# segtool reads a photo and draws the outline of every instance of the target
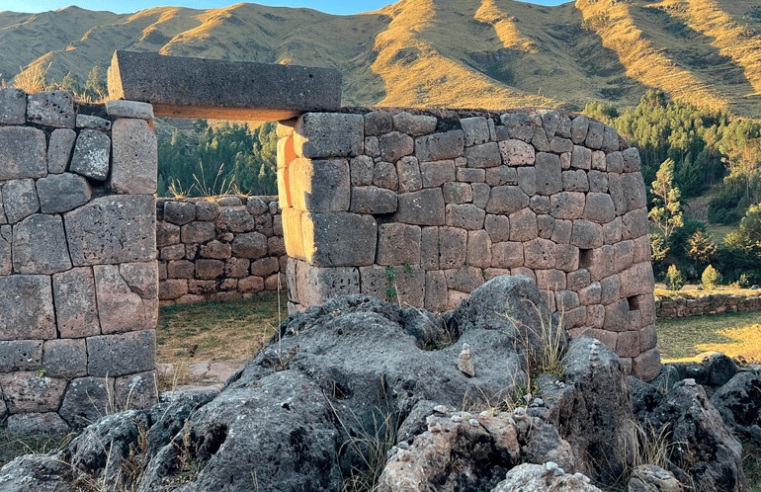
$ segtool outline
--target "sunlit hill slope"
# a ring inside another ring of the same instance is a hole
[[[620,106],[634,105],[648,88],[657,88],[678,99],[730,110],[740,115],[757,116],[761,109],[761,0],[579,0],[552,8],[509,0],[403,0],[377,11],[350,16],[332,16],[308,9],[275,8],[243,3],[222,9],[201,10],[167,7],[123,15],[83,10],[75,7],[39,14],[0,12],[0,77],[10,80],[20,72],[36,66],[49,67],[48,75],[58,81],[69,71],[84,81],[94,64],[106,68],[115,49],[156,51],[162,54],[337,67],[343,74],[345,105],[431,106],[501,108],[520,105],[580,107],[590,100],[608,101]]]

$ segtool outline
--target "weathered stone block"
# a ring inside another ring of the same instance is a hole
[[[380,265],[403,265],[405,264],[416,265],[420,264],[421,252],[421,227],[396,223],[378,225],[378,242],[376,263]]]
[[[549,196],[562,190],[562,180],[560,159],[557,155],[548,153],[541,152],[536,155],[536,177],[537,193]]]
[[[560,154],[561,153],[572,152],[574,147],[573,143],[570,139],[554,136],[550,142],[550,151],[556,153]]]
[[[453,130],[442,133],[436,133],[416,138],[415,143],[415,154],[419,162],[425,162],[442,160],[455,158],[463,155],[464,149],[464,132],[461,130]]]
[[[191,279],[195,277],[195,263],[191,261],[182,260],[180,261],[169,261],[167,267],[167,274],[170,279],[178,278],[187,279]]]
[[[550,197],[535,195],[530,198],[529,206],[535,213],[540,214],[549,214],[551,210],[551,201]]]
[[[573,228],[570,240],[570,243],[582,249],[589,249],[598,248],[603,245],[602,225],[584,220],[575,220],[573,223]]]
[[[498,186],[491,189],[489,200],[486,206],[486,211],[493,214],[507,215],[527,207],[529,203],[529,198],[520,187],[514,186]]]
[[[146,121],[139,119],[119,119],[113,123],[112,137],[113,153],[112,166],[109,184],[110,188],[117,193],[130,194],[155,194],[157,187],[157,171],[158,161],[156,136]]]
[[[471,204],[450,204],[446,206],[446,222],[448,226],[458,227],[468,230],[477,230],[483,228],[485,214],[484,210],[477,207]]]
[[[586,147],[594,149],[599,149],[602,147],[603,143],[605,129],[605,125],[597,121],[593,120],[589,120],[588,127],[587,136],[585,142]]]
[[[542,238],[548,239],[552,236],[554,228],[555,220],[552,216],[546,214],[537,215],[537,222],[538,236]]]
[[[410,155],[414,152],[414,141],[411,136],[405,133],[395,132],[391,132],[378,137],[381,160],[388,162],[395,162],[402,157]]]
[[[106,102],[105,107],[106,111],[111,118],[136,118],[150,121],[154,119],[153,108],[151,104],[142,102],[123,100],[111,100]]]
[[[267,242],[268,246],[268,254],[276,257],[281,256],[286,254],[286,251],[284,239],[280,237],[269,237]]]
[[[629,303],[625,298],[605,306],[605,320],[603,328],[610,331],[619,332],[625,332],[629,330]]]
[[[157,275],[158,269],[158,264],[155,260],[150,262],[132,263],[125,263],[120,265],[120,273],[132,291],[136,293],[144,299],[153,299],[157,297],[158,293]]]
[[[573,192],[587,192],[589,189],[589,184],[586,171],[581,170],[562,171],[562,182],[564,191]]]
[[[485,176],[486,183],[491,186],[516,185],[518,184],[518,173],[515,168],[506,166],[500,166],[487,169]]]
[[[0,226],[0,276],[8,275],[11,274],[13,266],[12,263],[12,243],[13,241],[12,226],[8,225]]]
[[[606,173],[594,170],[588,172],[589,191],[595,193],[608,193],[608,177]]]
[[[599,304],[602,299],[602,288],[600,282],[594,282],[579,290],[579,298],[582,305],[588,305]]]
[[[587,134],[589,126],[589,119],[583,115],[579,115],[574,118],[571,123],[571,138],[574,144],[579,144],[585,141]]]
[[[502,165],[502,161],[499,148],[496,142],[489,142],[482,144],[473,146],[465,149],[465,156],[468,162],[468,167],[475,168],[490,168]]]
[[[68,338],[78,338],[101,334],[98,312],[96,305],[96,294],[94,278],[90,268],[75,268],[53,276],[53,289],[57,327],[61,337]]]
[[[479,268],[489,268],[491,265],[491,241],[488,234],[485,230],[477,230],[468,232],[468,237],[466,263],[471,266]]]
[[[524,266],[534,269],[546,269],[553,268],[555,264],[555,243],[546,239],[538,238],[524,244],[524,255],[525,259]]]
[[[248,294],[253,293],[258,293],[264,291],[265,288],[264,279],[260,277],[256,276],[252,276],[238,280],[238,288],[239,292]]]
[[[408,156],[400,159],[396,164],[397,168],[398,184],[399,191],[403,193],[418,191],[422,189],[422,179],[418,162],[415,157]]]
[[[70,171],[94,180],[101,181],[105,181],[109,173],[109,166],[111,151],[111,139],[104,133],[94,130],[83,130],[78,135],[71,162],[69,167]]]
[[[269,257],[270,258],[265,258],[252,262],[250,268],[251,275],[262,277],[266,277],[270,275],[279,271],[279,263],[277,259]]]
[[[4,341],[0,342],[0,373],[20,371],[36,371],[42,367],[43,341],[25,341]],[[53,376],[51,373],[47,375]]]
[[[382,161],[375,164],[372,184],[379,187],[391,190],[397,190],[398,186],[398,178],[395,165]]]
[[[0,90],[0,124],[7,125],[23,125],[26,120],[27,95],[23,90],[14,88],[5,88]]]
[[[306,255],[302,231],[302,217],[305,213],[292,208],[284,209],[282,214],[283,218],[284,239],[287,252],[290,257],[305,259]]]
[[[585,220],[602,224],[606,224],[614,220],[616,217],[615,207],[610,195],[602,193],[588,193],[586,199],[586,203],[583,216]]]
[[[72,264],[69,258],[63,224],[59,216],[36,214],[26,218],[14,228],[13,241],[13,268],[16,273],[27,274],[51,274],[60,272],[71,268]]]
[[[494,215],[490,214],[485,217],[484,227],[488,234],[492,242],[496,243],[509,240],[510,229],[509,224],[509,217],[502,215]]]
[[[497,268],[507,268],[522,267],[524,264],[524,245],[520,242],[500,242],[492,244],[491,261],[491,266]]]
[[[200,255],[202,258],[221,259],[227,259],[231,257],[231,245],[227,243],[223,243],[215,240],[200,246]]]
[[[473,204],[477,207],[483,209],[485,208],[488,202],[490,195],[491,187],[484,183],[470,183],[473,191]]]
[[[528,142],[533,138],[535,125],[529,116],[526,113],[521,112],[517,113],[507,113],[500,116],[500,119],[505,128],[510,139],[517,139]]]
[[[584,268],[580,268],[567,274],[567,288],[570,290],[579,291],[584,288],[590,285],[591,280],[591,276],[588,270]]]
[[[623,229],[621,217],[616,217],[614,220],[603,225],[603,232],[604,240],[605,244],[614,244],[622,240]]]
[[[659,350],[657,348],[653,348],[632,359],[632,373],[636,376],[644,381],[650,381],[659,375],[661,371],[661,366]]]
[[[619,274],[620,286],[620,296],[623,297],[651,294],[654,288],[654,278],[651,264],[647,262],[635,265]]]
[[[607,153],[613,152],[619,150],[619,136],[616,130],[612,126],[605,125],[603,135],[603,140],[601,150]]]
[[[38,367],[43,367],[46,376],[70,379],[87,375],[87,356],[86,343],[84,339],[78,340],[49,340],[44,343],[44,347],[41,354],[43,359]]]
[[[76,379],[70,383],[62,402],[59,414],[69,425],[76,429],[81,429],[94,423],[102,417],[108,414],[109,406],[109,396],[114,394],[112,374],[107,378],[85,377]]]
[[[153,197],[145,195],[125,196],[109,196],[98,198],[79,208],[64,215],[65,226],[72,263],[77,266],[144,261],[155,260],[156,245],[155,203]],[[100,224],[97,228],[93,229],[93,224]]]
[[[534,130],[534,134],[531,140],[531,144],[537,151],[544,152],[550,152],[550,141],[548,135],[544,128],[536,127]]]
[[[302,222],[302,232],[306,257],[309,262],[316,266],[326,267],[345,266],[364,266],[374,263],[377,237],[377,228],[376,223],[372,216],[354,214],[350,213],[312,213],[303,215]],[[443,197],[441,197],[441,207],[443,216]],[[401,214],[402,207],[401,203],[399,209]]]
[[[597,150],[592,152],[592,169],[603,172],[607,171],[607,158],[605,152]]]
[[[46,141],[45,134],[39,129],[28,127],[0,127],[0,181],[13,179],[32,178],[44,177],[47,173],[46,152]]]
[[[361,294],[370,295],[385,301],[393,302],[396,291],[391,278],[395,279],[396,270],[391,270],[390,267],[381,267],[375,265],[359,268],[360,281],[361,287]]]
[[[167,279],[169,280],[162,281],[159,286],[159,298],[162,300],[172,300],[180,298],[188,293],[188,282],[184,279]]]
[[[290,166],[290,182],[292,205],[299,210],[320,212],[347,211],[350,205],[350,181],[349,166],[346,160],[341,159],[321,160],[297,159]]]
[[[455,181],[455,165],[453,160],[446,160],[444,161],[440,161],[424,163],[420,164],[420,169],[423,188],[436,188],[448,183]]]
[[[119,272],[119,265],[99,265],[93,267],[96,289],[97,302],[101,328],[101,332],[105,334],[139,330],[149,330],[155,328],[158,316],[158,303],[151,299],[144,299],[130,289],[129,285]]]
[[[538,227],[535,213],[529,209],[523,209],[509,215],[510,229],[510,241],[529,241],[538,237]]]
[[[606,170],[610,173],[619,174],[624,172],[624,167],[623,156],[621,152],[613,152],[606,155]]]
[[[117,408],[128,410],[149,408],[157,403],[157,399],[156,380],[154,371],[147,372],[116,378],[114,382],[114,403]]]
[[[10,181],[2,189],[2,197],[4,204],[5,214],[9,223],[14,224],[39,211],[40,207],[34,181],[30,179]]]
[[[622,219],[622,240],[632,239],[636,239],[642,236],[646,236],[648,232],[648,229],[647,208],[636,209],[625,214]]]
[[[641,171],[641,162],[640,155],[638,149],[634,147],[630,147],[622,152],[623,164],[623,172],[630,173],[636,173]]]
[[[334,157],[355,156],[362,154],[364,146],[364,119],[362,115],[338,113],[307,113],[300,117],[296,126],[294,136],[294,147],[296,154],[302,157],[313,159],[318,159]]]
[[[652,349],[656,347],[657,343],[657,335],[656,326],[653,324],[645,327],[639,332],[640,336],[640,345],[639,349],[640,353],[645,352]]]
[[[66,171],[67,169],[73,148],[77,135],[75,131],[70,129],[57,129],[52,132],[48,146],[47,159],[48,172],[52,174],[60,174]]]
[[[301,304],[305,306],[321,305],[331,298],[336,296],[360,293],[360,282],[359,269],[350,267],[334,268],[322,268],[310,265],[304,262],[298,262],[297,269],[297,290]]]
[[[466,265],[456,270],[444,270],[447,282],[447,288],[456,290],[456,291],[469,293],[482,285],[485,281],[481,269]]]
[[[471,186],[467,183],[449,182],[451,183],[445,183],[442,188],[445,201],[448,204],[452,203],[457,204],[472,202],[473,198],[473,191]]]
[[[573,221],[569,220],[556,219],[555,222],[552,235],[550,239],[557,244],[568,244],[572,233]]]
[[[421,258],[420,265],[425,270],[439,270],[439,232],[438,227],[423,227],[421,231]]]
[[[72,95],[64,91],[45,91],[27,95],[27,121],[31,123],[59,128],[74,128],[75,124],[75,119],[74,104]]]
[[[481,169],[458,167],[456,171],[456,179],[461,182],[468,183],[481,183],[485,182],[485,170]]]
[[[551,196],[550,214],[557,219],[563,219],[567,220],[580,219],[583,215],[585,204],[585,194],[576,192],[562,192]]]
[[[565,273],[554,269],[550,269],[548,270],[540,270],[536,271],[537,285],[540,291],[550,291],[554,292],[566,289],[566,277]]]
[[[398,210],[395,216],[396,221],[412,224],[423,225],[444,225],[446,221],[444,197],[441,189],[427,189],[417,192],[402,194],[398,196]]]
[[[74,209],[82,205],[90,200],[92,195],[92,190],[87,180],[80,176],[69,173],[53,174],[38,180],[36,184],[40,203],[40,208],[43,213],[63,213]]]
[[[510,166],[518,166],[533,165],[535,162],[536,156],[534,146],[521,140],[513,139],[502,141],[498,144],[501,156],[504,164]]]
[[[195,203],[196,215],[196,220],[201,221],[215,221],[219,214],[219,206],[217,203],[208,201],[200,201]]]
[[[468,118],[464,118],[460,120],[461,127],[464,132],[465,145],[467,147],[484,143],[490,141],[490,133],[486,118],[482,117],[472,117]]]
[[[157,247],[162,248],[180,243],[180,232],[181,230],[179,226],[166,222],[161,221],[157,227]]]
[[[622,241],[614,245],[615,251],[614,255],[615,259],[615,263],[614,270],[617,272],[621,272],[627,269],[633,265],[634,251],[634,243],[631,239],[626,241]]]
[[[371,158],[380,157],[380,146],[378,137],[374,136],[366,136],[364,144],[364,155],[358,157],[369,157]]]
[[[224,274],[224,262],[220,260],[206,259],[201,259],[195,261],[196,271],[196,277],[200,279],[216,279]]]
[[[589,270],[593,281],[597,281],[607,277],[615,272],[615,255],[616,251],[615,247],[606,244],[605,246],[584,252],[583,256],[581,260],[581,265]]]
[[[8,416],[7,425],[7,431],[11,433],[28,435],[41,434],[66,434],[71,431],[69,425],[55,412],[46,412],[44,413],[30,413],[16,414]]]
[[[620,298],[619,291],[619,279],[618,275],[612,275],[600,281],[601,287],[601,303],[606,305]]]
[[[196,205],[191,202],[176,200],[164,201],[164,221],[181,226],[191,222],[196,219]]]
[[[537,192],[537,178],[536,169],[533,167],[522,167],[517,169],[518,183],[522,191],[528,196],[533,197]]]
[[[364,155],[351,159],[350,164],[350,178],[352,186],[368,186],[372,184],[373,179],[374,163],[371,157]]]
[[[466,249],[467,243],[467,231],[461,229],[450,227],[441,227],[439,230],[439,264],[441,269],[452,269],[462,267],[465,263],[467,251]]]
[[[622,184],[626,198],[628,211],[646,207],[647,203],[645,187],[642,175],[638,172],[634,173],[626,173],[622,175]]]
[[[186,244],[199,244],[210,240],[214,238],[216,233],[214,223],[208,222],[197,222],[192,222],[182,226],[181,233],[182,242]],[[167,230],[167,226],[163,226],[163,230]]]
[[[81,114],[76,114],[75,124],[76,128],[84,128],[97,130],[103,132],[108,132],[112,126],[111,121],[97,116]]]
[[[555,252],[556,258],[554,268],[567,272],[572,272],[577,270],[579,266],[579,249],[572,245],[568,244],[559,244],[555,246]]]
[[[374,111],[364,115],[365,123],[365,135],[381,135],[389,132],[393,130],[393,119],[392,114],[384,111]]]
[[[425,285],[425,293],[424,306],[426,310],[433,312],[443,312],[447,307],[447,290],[446,275],[441,271],[426,272]]]
[[[429,134],[434,132],[437,124],[437,121],[436,117],[428,115],[413,115],[407,112],[402,112],[397,114],[393,115],[393,121],[394,129],[401,132],[407,133],[413,136]]]
[[[237,206],[222,208],[217,220],[217,227],[220,231],[241,232],[247,232],[255,229],[256,223],[254,219],[244,207]]]
[[[139,372],[152,371],[155,366],[155,330],[142,330],[118,335],[106,335],[87,338],[88,364],[88,372],[90,376],[103,377],[107,376],[114,377]]]
[[[252,196],[246,200],[246,211],[253,216],[259,216],[269,212],[269,208],[266,202],[260,198]]]
[[[48,377],[38,377],[35,372],[16,372],[7,374],[0,374],[0,383],[8,410],[12,413],[51,412],[57,411],[61,403],[62,397],[67,385],[66,381],[62,379],[55,379]]]

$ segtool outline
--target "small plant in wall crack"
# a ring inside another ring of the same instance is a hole
[[[398,300],[397,290],[395,281],[397,277],[396,267],[392,266],[386,266],[385,271],[387,282],[387,284],[385,288],[386,298],[388,302],[394,302]]]

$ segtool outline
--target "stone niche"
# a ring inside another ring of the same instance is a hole
[[[114,409],[145,407],[155,402],[155,333],[158,311],[158,267],[156,259],[156,193],[157,147],[152,125],[153,112],[150,104],[116,101],[100,106],[79,107],[68,93],[58,91],[29,94],[17,89],[0,89],[0,389],[0,416],[9,430],[19,432],[65,432],[83,427]]]
[[[443,312],[454,309],[470,292],[495,275],[525,275],[535,280],[553,310],[562,312],[564,324],[574,336],[584,333],[599,339],[620,356],[626,371],[648,380],[661,370],[656,344],[654,282],[650,259],[645,188],[640,169],[640,155],[613,128],[582,116],[558,111],[517,111],[500,114],[485,112],[358,112],[307,113],[278,126],[278,180],[285,244],[289,258],[287,272],[291,309],[301,310],[341,294],[367,294],[408,306]]]

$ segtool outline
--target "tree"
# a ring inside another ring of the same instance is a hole
[[[103,74],[99,66],[95,65],[89,73],[84,89],[84,96],[94,101],[99,101],[105,99],[107,92],[107,85]]]
[[[761,260],[761,206],[754,205],[750,207],[741,221],[738,230],[727,235],[725,239],[725,243],[730,250],[740,251],[748,255],[755,256]]]
[[[648,215],[654,226],[660,230],[666,242],[668,242],[671,235],[674,230],[683,226],[683,214],[681,209],[679,188],[673,185],[674,177],[674,168],[675,164],[672,158],[668,158],[661,165],[656,175],[656,180],[652,182],[653,203],[656,205],[651,209]]]
[[[717,246],[708,235],[701,230],[697,230],[688,238],[686,246],[686,251],[688,258],[702,264],[710,263],[716,257],[718,250]]]
[[[722,281],[722,275],[715,269],[709,264],[702,275],[701,280],[703,287],[707,290],[713,290],[718,283]]]
[[[672,264],[669,267],[666,276],[665,282],[668,289],[673,292],[679,291],[685,284],[685,281],[681,273],[676,266]]]

